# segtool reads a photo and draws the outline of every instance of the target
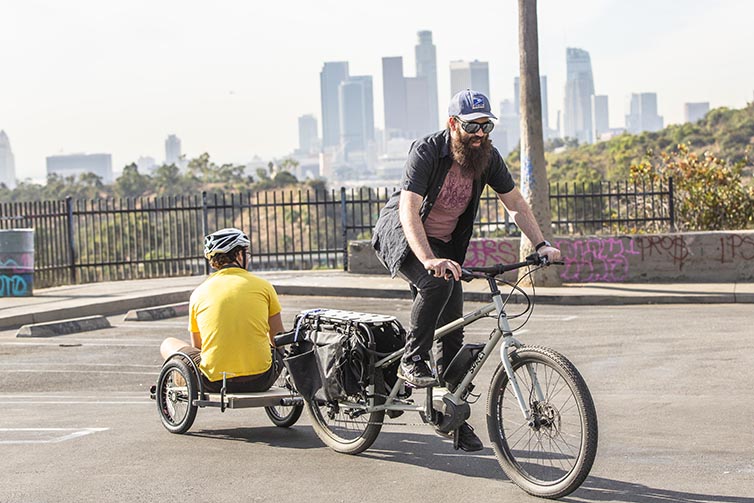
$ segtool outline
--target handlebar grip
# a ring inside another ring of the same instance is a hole
[[[290,330],[290,331],[276,335],[274,338],[275,346],[279,347],[291,344],[295,341],[295,330]]]

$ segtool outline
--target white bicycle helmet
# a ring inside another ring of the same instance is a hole
[[[204,238],[204,255],[208,260],[218,254],[229,252],[238,246],[247,247],[251,244],[247,235],[237,228],[225,228],[208,235]]]

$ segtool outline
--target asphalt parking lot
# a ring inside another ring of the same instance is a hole
[[[305,413],[292,429],[275,428],[261,409],[228,410],[200,409],[194,425],[187,435],[172,435],[162,428],[154,403],[147,396],[160,368],[159,343],[166,336],[186,337],[186,317],[153,322],[124,322],[122,315],[109,318],[113,328],[47,338],[19,339],[13,331],[0,332],[0,502],[213,501],[499,501],[512,502],[537,501],[508,481],[498,466],[488,440],[484,419],[485,389],[495,365],[487,364],[477,382],[482,395],[470,419],[486,446],[482,452],[468,454],[453,450],[451,442],[434,434],[418,417],[402,417],[386,425],[373,447],[357,457],[338,454],[323,446],[312,430]],[[552,347],[569,357],[587,380],[596,404],[601,431],[597,458],[589,479],[565,501],[633,502],[754,503],[754,402],[751,387],[754,380],[754,314],[748,304],[585,306],[539,305],[519,337],[524,342]],[[410,302],[398,299],[282,297],[285,322],[289,325],[298,309],[325,307],[391,314],[406,322]],[[467,341],[485,340],[493,324],[482,320],[467,331]]]

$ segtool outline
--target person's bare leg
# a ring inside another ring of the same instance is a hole
[[[161,342],[160,350],[161,356],[165,359],[169,356],[177,351],[183,347],[191,344],[187,341],[172,337],[170,337]]]

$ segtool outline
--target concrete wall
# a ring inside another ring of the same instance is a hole
[[[0,230],[0,297],[23,297],[32,295],[34,271],[34,229],[10,229],[8,230]]]
[[[563,281],[569,283],[618,282],[721,282],[754,281],[754,231],[720,231],[708,232],[621,236],[561,237],[553,240],[553,244],[561,249],[565,264],[560,269]],[[465,261],[467,266],[482,266],[502,262],[513,262],[518,260],[519,238],[490,238],[472,240]],[[349,242],[349,272],[386,274],[386,270],[377,259],[368,241]]]

